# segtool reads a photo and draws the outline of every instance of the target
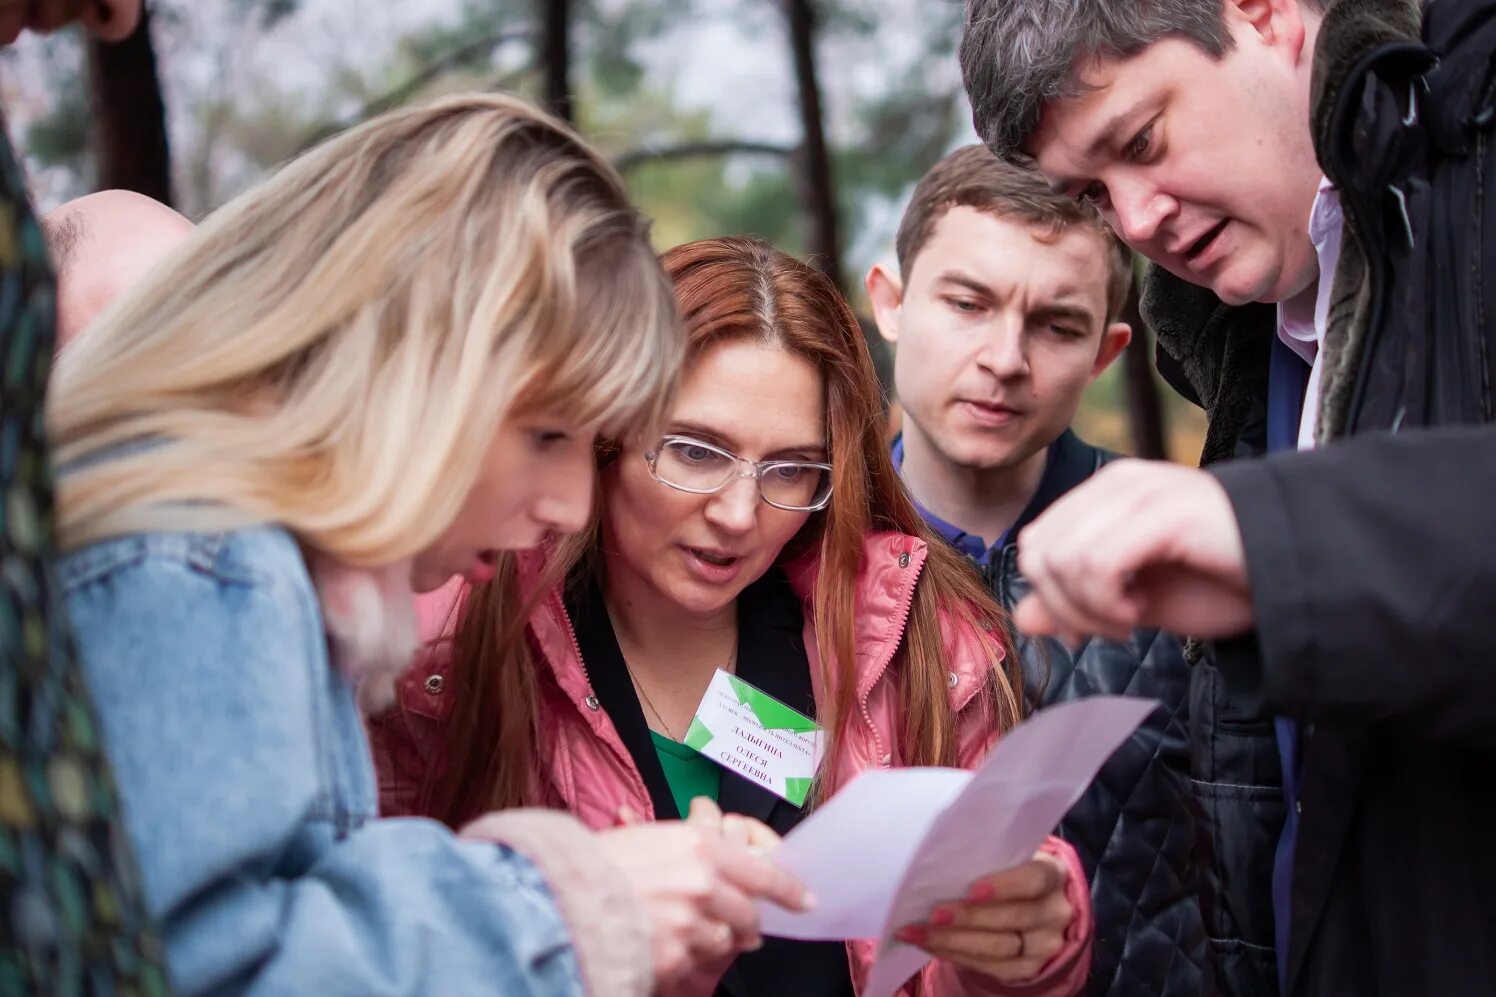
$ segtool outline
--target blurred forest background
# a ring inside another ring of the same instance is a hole
[[[526,95],[575,123],[624,172],[637,203],[654,219],[654,237],[660,248],[711,235],[754,232],[824,268],[866,315],[860,277],[873,262],[891,259],[900,209],[918,177],[946,151],[975,139],[955,57],[963,11],[957,0],[364,0],[148,0],[143,29],[118,46],[89,43],[76,31],[26,40],[0,55],[0,96],[41,209],[92,190],[119,187],[141,191],[199,219],[310,144],[390,107],[459,89],[500,89]],[[1150,338],[1144,333],[1089,393],[1077,428],[1093,442],[1136,454],[1195,461],[1204,425],[1199,413],[1160,385],[1152,371]],[[883,374],[889,351],[866,323]]]

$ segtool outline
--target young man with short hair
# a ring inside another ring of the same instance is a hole
[[[1131,261],[1091,207],[1054,195],[1036,174],[1001,162],[980,146],[968,146],[944,158],[918,183],[897,235],[898,273],[875,265],[865,279],[879,328],[895,344],[894,384],[903,415],[902,434],[893,444],[895,460],[928,523],[976,566],[1009,611],[1027,587],[1017,567],[1017,530],[1115,456],[1084,443],[1069,428],[1085,390],[1128,344],[1132,331],[1119,317],[1131,280]],[[1200,994],[1205,938],[1196,891],[1196,864],[1186,745],[1188,670],[1178,639],[1148,629],[1123,642],[1095,641],[1074,653],[1055,640],[1019,640],[1029,699],[1034,707],[1099,692],[1121,692],[1158,698],[1164,705],[1107,765],[1058,830],[1076,846],[1091,881],[1097,928],[1088,994]]]
[[[1306,995],[1496,992],[1496,925],[1485,897],[1496,889],[1496,861],[1483,832],[1496,801],[1484,772],[1495,759],[1496,684],[1490,681],[1496,607],[1496,431],[1449,424],[1491,421],[1489,348],[1465,362],[1440,362],[1434,345],[1455,330],[1414,322],[1406,340],[1386,339],[1388,287],[1419,289],[1435,276],[1422,269],[1386,273],[1374,266],[1394,252],[1379,214],[1402,215],[1408,240],[1394,248],[1421,265],[1431,247],[1463,245],[1463,218],[1427,216],[1407,192],[1374,177],[1399,165],[1380,151],[1381,129],[1406,136],[1405,154],[1461,155],[1462,143],[1485,147],[1484,89],[1465,112],[1422,76],[1385,97],[1370,83],[1349,85],[1370,55],[1397,51],[1404,67],[1422,59],[1418,0],[969,0],[960,60],[980,135],[1000,157],[1033,159],[1057,192],[1092,201],[1117,233],[1156,264],[1143,300],[1162,347],[1161,370],[1211,417],[1203,460],[1285,451],[1203,472],[1128,461],[1074,492],[1024,533],[1025,561],[1036,595],[1017,610],[1018,624],[1038,632],[1119,633],[1145,622],[1217,639],[1212,663],[1195,669],[1195,761],[1217,850],[1207,921],[1221,990]],[[1430,5],[1426,17],[1489,15],[1487,0]],[[1486,345],[1492,331],[1478,305],[1454,324]],[[1489,42],[1472,27],[1443,50]],[[1222,759],[1252,775],[1240,785],[1223,777]],[[1277,959],[1271,979],[1256,970],[1273,943]],[[1393,430],[1340,443],[1365,427]],[[1434,220],[1415,236],[1412,218]],[[1479,222],[1482,198],[1466,197]]]

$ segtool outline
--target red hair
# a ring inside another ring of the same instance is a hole
[[[824,377],[829,461],[834,468],[831,503],[811,517],[781,555],[781,562],[810,557],[818,563],[811,606],[822,673],[818,719],[828,731],[827,758],[833,758],[855,718],[855,595],[867,535],[876,531],[897,531],[927,540],[929,554],[915,593],[903,641],[889,668],[900,699],[898,743],[903,764],[952,765],[959,762],[955,718],[950,706],[944,628],[957,627],[990,646],[993,666],[982,702],[1000,735],[1019,721],[1021,674],[1005,615],[970,566],[929,530],[905,491],[888,451],[883,403],[863,333],[848,304],[825,274],[759,240],[735,237],[698,241],[669,250],[662,258],[687,329],[689,362],[713,344],[743,337],[774,344],[808,360]],[[497,580],[474,591],[466,604],[454,638],[452,679],[467,708],[455,712],[444,733],[449,765],[422,809],[455,826],[490,809],[539,803],[537,667],[522,627],[528,614],[515,585],[512,559],[506,558]],[[597,549],[598,529],[594,528],[558,546],[547,588]],[[837,787],[821,786],[822,798]]]

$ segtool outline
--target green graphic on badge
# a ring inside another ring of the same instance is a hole
[[[813,782],[822,746],[823,730],[811,719],[728,672],[718,669],[687,731],[685,743],[698,752],[799,807],[803,805]]]

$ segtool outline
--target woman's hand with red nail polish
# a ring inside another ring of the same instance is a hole
[[[1032,979],[1064,946],[1065,932],[1077,913],[1067,897],[1068,869],[1061,860],[1042,852],[1028,862],[985,878],[972,887],[965,900],[945,902],[932,910],[928,925],[908,925],[894,936],[937,957],[1007,984]]]

